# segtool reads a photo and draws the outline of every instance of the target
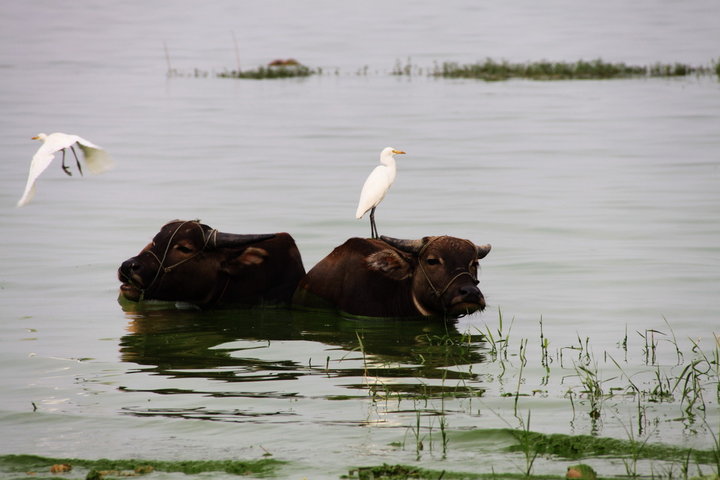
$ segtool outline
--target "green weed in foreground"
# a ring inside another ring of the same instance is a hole
[[[348,475],[342,476],[343,479],[371,480],[452,480],[517,479],[553,479],[578,478],[582,480],[596,480],[597,477],[593,469],[586,465],[576,465],[568,469],[568,475],[526,475],[511,473],[499,473],[495,472],[483,473],[456,472],[445,470],[433,470],[404,465],[394,465],[384,464],[379,466],[370,466],[351,469]],[[581,476],[569,476],[570,469],[580,472]]]
[[[444,470],[436,470],[426,469],[405,465],[394,465],[385,464],[377,466],[370,466],[354,468],[350,470],[348,475],[340,477],[346,479],[369,480],[435,480],[439,479],[446,480],[456,480],[495,479],[519,479],[528,477],[516,474],[455,472]],[[563,476],[534,476],[529,478],[542,479],[554,479],[565,478],[564,474]]]
[[[191,475],[213,472],[223,472],[235,475],[261,477],[272,476],[278,467],[286,462],[270,459],[265,459],[244,461],[234,460],[202,461],[171,461],[149,460],[115,460],[103,459],[93,460],[69,458],[50,458],[33,455],[1,455],[0,460],[0,474],[3,479],[15,474],[17,478],[32,478],[36,480],[59,477],[50,473],[51,466],[58,464],[67,464],[73,467],[69,473],[63,473],[61,477],[68,480],[91,478],[104,478],[103,472],[111,472],[108,477],[124,477],[133,472],[135,476],[154,471],[171,472],[179,472]],[[33,472],[32,476],[28,476],[28,472]]]
[[[638,458],[645,459],[684,461],[688,456],[695,462],[702,464],[713,464],[717,453],[713,450],[695,450],[682,447],[650,443],[640,443],[632,440],[598,437],[586,435],[545,434],[537,432],[508,429],[502,431],[518,439],[518,444],[508,447],[508,451],[522,451],[525,444],[530,444],[536,453],[542,455],[551,455],[574,460],[598,456],[613,457],[625,457],[632,451],[636,449]]]

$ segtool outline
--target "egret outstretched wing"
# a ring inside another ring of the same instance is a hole
[[[44,143],[37,151],[33,157],[30,167],[26,186],[23,195],[16,205],[19,207],[28,203],[35,196],[35,183],[37,179],[49,166],[54,158],[56,152],[49,143]]]
[[[108,153],[104,149],[80,137],[76,137],[77,144],[83,152],[85,162],[91,172],[91,173],[98,174],[110,169],[114,166],[114,162]]]
[[[100,173],[112,167],[113,161],[107,152],[100,147],[76,135],[71,135],[58,132],[48,135],[42,133],[33,138],[43,142],[33,157],[30,167],[27,182],[22,196],[16,205],[20,207],[26,205],[33,197],[35,193],[35,185],[38,178],[48,167],[52,162],[57,152],[77,145],[82,150],[85,162],[92,173]]]

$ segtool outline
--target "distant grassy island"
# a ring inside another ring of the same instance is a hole
[[[296,60],[291,59],[285,60],[275,60],[271,62],[266,66],[261,66],[255,69],[245,70],[237,70],[225,71],[217,74],[218,77],[223,78],[256,79],[271,79],[301,77],[307,77],[316,74],[321,73],[321,69],[313,69],[302,64]]]
[[[720,63],[716,63],[714,67],[694,66],[679,63],[671,64],[664,64],[658,63],[647,66],[628,65],[624,63],[611,63],[598,59],[590,61],[581,60],[574,62],[553,62],[545,61],[522,63],[515,63],[486,59],[483,63],[461,64],[453,62],[445,62],[431,71],[430,76],[449,78],[468,78],[489,81],[499,81],[517,78],[540,80],[614,79],[620,78],[665,77],[680,77],[692,75],[706,75],[714,72],[720,76]],[[400,75],[407,69],[397,69],[392,73]]]
[[[644,66],[607,62],[601,59],[589,60],[580,60],[573,62],[553,62],[545,60],[521,63],[512,62],[488,58],[481,62],[463,64],[456,62],[435,63],[433,67],[427,68],[412,63],[409,58],[405,63],[398,61],[388,74],[396,76],[423,76],[454,79],[474,79],[486,81],[503,81],[513,79],[526,79],[543,81],[566,80],[654,78],[664,78],[715,75],[720,79],[720,59],[707,65],[696,66],[677,62],[670,64],[656,63]],[[258,80],[269,79],[299,78],[325,74],[322,67],[309,67],[293,59],[278,59],[252,69],[229,69],[213,74],[219,78],[250,79]],[[168,59],[168,67],[167,76],[172,77],[208,77],[210,72],[195,69],[190,73],[184,73],[171,67]],[[370,68],[366,65],[356,70],[354,76],[369,76]],[[340,75],[340,69],[333,67],[327,74]],[[374,71],[373,73],[388,73],[387,71]]]

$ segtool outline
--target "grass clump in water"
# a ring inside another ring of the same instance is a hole
[[[306,77],[320,73],[320,69],[313,69],[302,64],[294,60],[290,60],[270,62],[267,66],[261,66],[255,69],[245,70],[234,70],[222,72],[217,74],[218,77],[223,78],[254,79],[274,79],[287,78]]]
[[[594,456],[625,456],[634,449],[638,451],[638,458],[682,461],[688,457],[701,464],[713,464],[716,459],[716,452],[712,450],[694,450],[683,447],[679,447],[660,444],[639,443],[638,441],[598,437],[587,435],[546,434],[530,431],[507,429],[507,432],[518,440],[518,444],[508,447],[508,451],[522,451],[525,444],[530,444],[536,453],[542,455],[552,455],[570,459],[579,459]]]
[[[191,460],[183,461],[138,460],[131,459],[125,460],[115,460],[103,459],[93,460],[69,458],[51,458],[33,455],[1,455],[0,460],[0,474],[22,473],[24,477],[29,472],[34,472],[33,478],[53,478],[39,476],[44,472],[50,472],[52,465],[65,464],[71,466],[73,470],[80,469],[88,471],[87,476],[82,478],[95,478],[127,476],[127,472],[134,472],[135,476],[155,471],[170,472],[179,472],[189,475],[201,474],[211,472],[223,472],[235,475],[262,477],[274,475],[277,468],[285,462],[272,459],[248,460],[249,461],[231,460],[196,461]],[[76,478],[63,476],[63,478]]]
[[[425,469],[406,465],[394,465],[384,464],[377,466],[358,467],[350,470],[348,475],[341,476],[345,479],[370,480],[429,480],[442,479],[446,480],[453,479],[476,479],[491,478],[489,475],[479,474],[442,471]],[[512,477],[507,477],[503,475],[497,476],[493,475],[493,478],[520,478],[516,476]]]
[[[544,61],[524,63],[512,63],[505,61],[496,61],[492,59],[486,59],[483,63],[461,64],[450,62],[445,62],[440,66],[436,68],[432,75],[447,78],[471,78],[489,81],[498,81],[519,78],[539,80],[609,79],[643,77],[674,77],[709,73],[709,69],[705,67],[696,67],[685,64],[656,64],[649,66],[626,65],[625,63],[611,63],[598,59],[590,61],[580,60],[576,62],[554,62]]]

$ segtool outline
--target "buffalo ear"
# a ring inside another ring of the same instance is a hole
[[[225,262],[223,261],[222,270],[232,275],[239,275],[243,268],[255,265],[261,265],[269,255],[268,251],[264,249],[256,247],[249,247],[244,250],[236,257],[232,258]]]
[[[391,279],[398,281],[408,278],[412,272],[411,266],[407,259],[394,250],[389,249],[385,249],[372,253],[366,257],[366,261],[367,265],[370,270],[379,272]]]
[[[264,249],[256,247],[247,247],[237,259],[240,263],[246,266],[254,265],[258,265],[264,262],[269,255],[268,251]]]

